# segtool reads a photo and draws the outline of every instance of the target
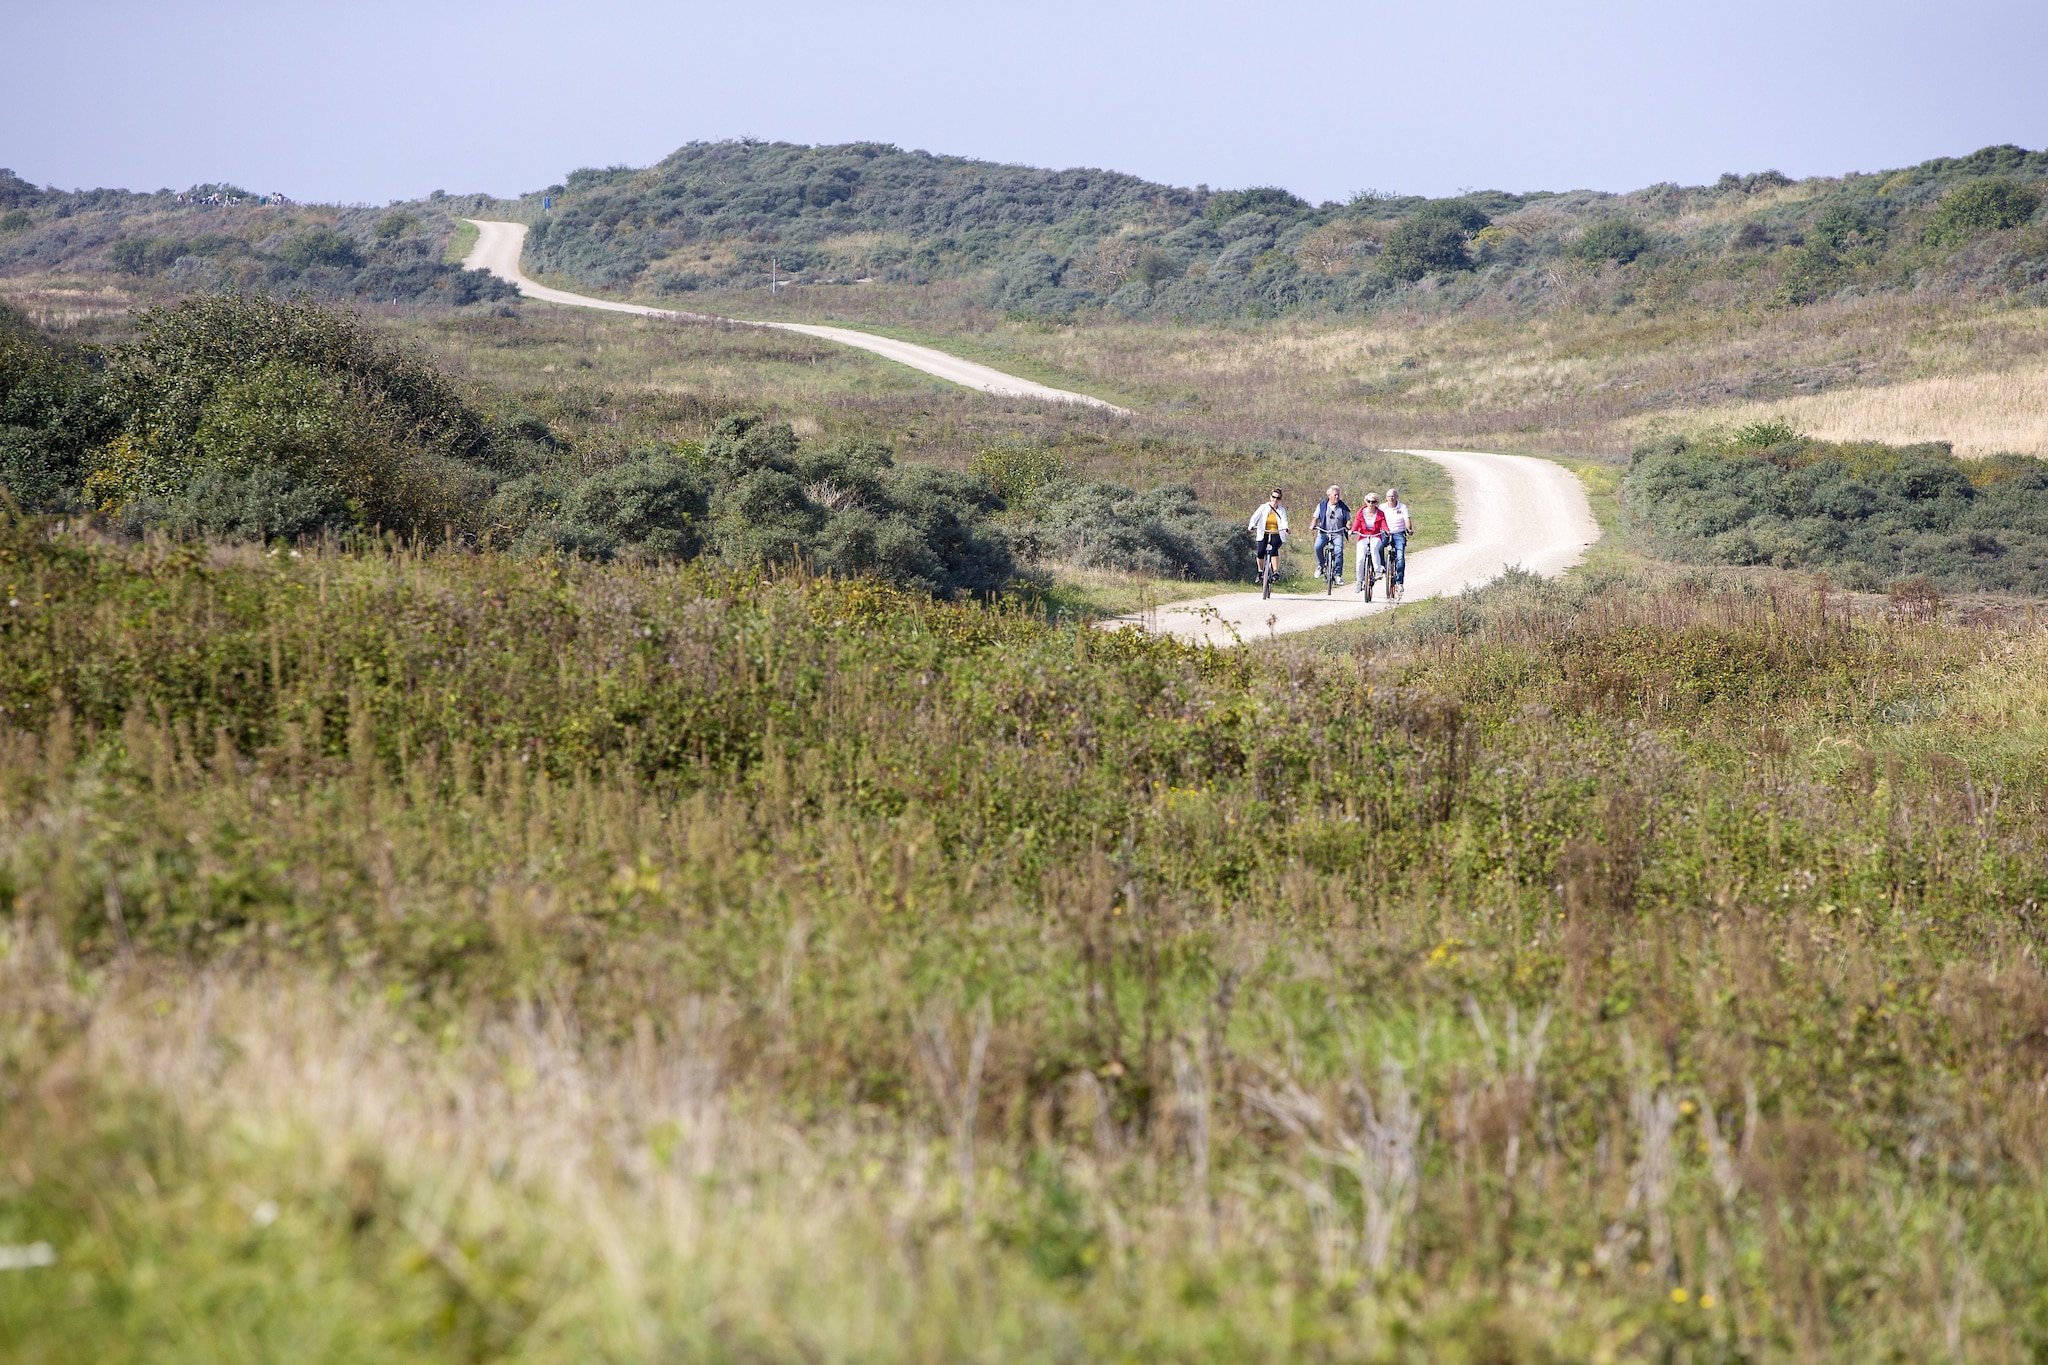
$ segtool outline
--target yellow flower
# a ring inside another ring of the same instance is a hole
[[[1670,1292],[1671,1301],[1676,1304],[1683,1304],[1687,1302],[1689,1297],[1688,1291],[1683,1288],[1673,1288]]]
[[[1705,1293],[1700,1296],[1699,1305],[1702,1309],[1711,1309],[1715,1306],[1716,1302],[1715,1296],[1710,1293]]]

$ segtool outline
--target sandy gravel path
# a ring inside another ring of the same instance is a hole
[[[924,346],[851,329],[821,325],[778,322],[750,322],[754,325],[791,331],[864,350],[940,379],[1000,396],[1078,403],[1124,414],[1127,410],[1090,395],[1062,390],[1022,378]],[[527,224],[489,220],[467,220],[479,229],[479,239],[463,261],[465,268],[485,270],[515,285],[523,296],[552,303],[640,315],[698,321],[743,321],[589,297],[536,284],[521,273],[521,262]]]
[[[1411,555],[1407,570],[1407,601],[1451,594],[1491,581],[1508,565],[1550,576],[1578,562],[1600,533],[1578,479],[1561,466],[1539,459],[1490,453],[1407,450],[1444,466],[1453,478],[1459,540]],[[1333,595],[1276,595],[1270,600],[1243,590],[1165,606],[1129,622],[1191,639],[1225,644],[1321,626],[1393,608],[1387,603],[1362,603],[1348,588]],[[1087,404],[1121,413],[1127,411],[1088,395],[1052,388],[923,346],[845,328],[798,323],[762,322],[749,324],[792,331],[865,350],[930,375],[996,395]],[[599,299],[538,285],[520,271],[526,224],[471,219],[480,237],[463,262],[467,268],[487,270],[515,285],[524,297],[559,304],[654,317],[716,322],[736,321],[707,315]]]
[[[1458,540],[1410,555],[1406,571],[1406,602],[1456,593],[1488,583],[1511,565],[1549,577],[1579,562],[1600,533],[1581,483],[1569,470],[1549,461],[1529,457],[1473,452],[1409,450],[1444,467],[1451,475],[1457,507]],[[1278,594],[1266,600],[1256,591],[1241,591],[1167,605],[1125,621],[1192,640],[1222,645],[1332,624],[1398,608],[1384,602],[1362,603],[1348,586],[1333,594]],[[1444,511],[1418,508],[1418,515],[1444,515]],[[1298,513],[1297,524],[1307,522],[1307,509]],[[1297,537],[1312,537],[1312,532],[1296,530]]]

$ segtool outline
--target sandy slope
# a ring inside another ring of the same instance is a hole
[[[1079,403],[1121,413],[1127,411],[1097,398],[1036,383],[931,348],[851,329],[809,324],[763,322],[750,324],[792,331],[868,351],[908,367],[960,385],[1003,396]],[[523,296],[553,303],[648,316],[707,321],[726,321],[705,315],[604,300],[542,286],[524,277],[520,267],[527,226],[519,223],[485,220],[467,220],[479,229],[479,239],[462,264],[469,269],[484,269],[514,284]]]
[[[1457,506],[1458,541],[1410,555],[1406,573],[1406,601],[1453,594],[1484,584],[1512,565],[1549,577],[1576,563],[1600,534],[1580,481],[1562,466],[1536,458],[1486,453],[1413,450],[1404,452],[1432,460],[1451,473]],[[1321,626],[1396,608],[1383,602],[1363,603],[1349,587],[1340,587],[1334,595],[1276,595],[1266,600],[1257,592],[1236,592],[1163,606],[1131,622],[1186,638],[1224,644]],[[1308,508],[1297,512],[1297,526],[1308,521]]]

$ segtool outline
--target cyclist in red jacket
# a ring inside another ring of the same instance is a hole
[[[1382,547],[1389,529],[1387,520],[1379,505],[1379,495],[1369,492],[1354,516],[1350,530],[1357,541],[1357,591],[1370,599],[1370,588],[1374,579],[1385,575]]]

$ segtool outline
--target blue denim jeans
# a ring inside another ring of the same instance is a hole
[[[1319,570],[1322,564],[1326,549],[1336,556],[1340,576],[1341,578],[1344,541],[1344,534],[1317,530],[1315,542],[1315,551]]]
[[[1405,585],[1405,551],[1408,532],[1390,532],[1387,538],[1385,557],[1388,572],[1396,585]]]

